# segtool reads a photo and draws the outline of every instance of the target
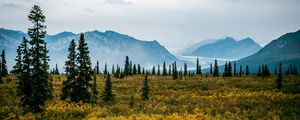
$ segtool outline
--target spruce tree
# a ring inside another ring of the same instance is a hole
[[[96,66],[96,74],[100,74],[99,61],[97,59]]]
[[[213,77],[219,77],[219,73],[217,60],[215,60],[214,70],[213,75]]]
[[[282,87],[282,80],[283,82],[282,73],[282,65],[280,62],[279,67],[279,69],[276,81],[276,87],[277,89],[281,89]]]
[[[224,66],[224,72],[222,76],[223,77],[228,77],[228,67],[227,60]]]
[[[157,75],[160,75],[160,65],[158,63]]]
[[[139,63],[137,69],[137,74],[141,74],[141,67]]]
[[[177,69],[176,60],[173,64],[173,66],[172,71],[174,72],[172,72],[173,78],[175,81],[178,77],[178,73]]]
[[[61,95],[61,99],[64,100],[68,98],[71,98],[71,95],[76,95],[76,93],[74,93],[74,87],[76,79],[76,77],[78,74],[77,66],[76,61],[77,57],[76,48],[76,44],[74,40],[74,38],[70,43],[68,48],[68,52],[67,61],[65,63],[65,71],[67,79],[66,81],[63,81],[63,84],[61,89],[62,91]]]
[[[15,59],[16,63],[15,64],[13,67],[12,73],[19,75],[22,71],[22,53],[21,46],[18,46],[17,51],[17,55]]]
[[[107,74],[108,70],[107,72],[107,63],[105,63],[104,69],[103,73],[106,74]]]
[[[142,100],[147,100],[151,97],[149,97],[150,88],[148,84],[148,81],[147,76],[146,74],[144,81],[143,80],[143,85],[141,89],[141,96]]]
[[[168,74],[171,75],[172,74],[171,70],[172,72],[171,65],[169,65],[169,70]]]
[[[196,74],[199,74],[199,59],[197,57],[196,66]]]
[[[107,79],[106,79],[104,87],[104,91],[103,91],[101,96],[103,101],[107,102],[112,101],[114,101],[114,94],[112,92],[112,83],[110,78],[110,74],[108,72],[107,77]]]
[[[249,67],[250,66],[246,65],[246,75],[248,76],[250,74],[249,71]]]
[[[89,51],[87,45],[87,44],[85,41],[84,35],[82,32],[80,35],[78,49],[77,47],[78,53],[77,57],[78,69],[78,76],[76,80],[75,81],[73,92],[75,94],[71,94],[71,100],[75,102],[83,101],[84,102],[90,102],[91,93],[88,90],[90,85],[89,81],[93,80],[92,79],[92,73],[93,71],[91,67],[91,63],[89,55]]]
[[[185,62],[184,67],[184,76],[188,75],[187,74],[187,64]]]
[[[111,72],[114,76],[115,72],[115,68],[113,64],[112,67],[112,72]]]
[[[58,69],[58,65],[56,63],[55,74],[60,74]]]
[[[126,56],[124,68],[124,75],[127,76],[130,74],[130,67],[129,58],[130,57]]]
[[[210,74],[214,73],[212,71],[212,63],[210,63]]]
[[[234,76],[238,75],[237,74],[236,63],[236,62],[234,62]]]
[[[1,59],[1,75],[4,77],[8,75],[7,65],[6,64],[6,59],[5,50],[2,50]]]
[[[21,105],[25,108],[25,112],[32,111],[31,109],[34,104],[35,104],[33,100],[31,99],[33,98],[32,93],[33,90],[32,89],[33,85],[31,81],[31,77],[30,60],[30,54],[28,46],[29,42],[24,36],[23,39],[23,40],[20,46],[21,49],[22,63],[21,62],[22,65],[20,73],[20,75],[17,75],[18,79],[19,79],[17,83],[17,95],[20,97]]]
[[[163,75],[166,76],[167,76],[167,73],[166,64],[164,60],[163,67]]]
[[[155,70],[155,66],[153,66],[152,71],[152,75],[155,75],[156,74]]]
[[[131,74],[137,74],[137,71],[136,64],[133,65],[133,71],[132,69],[133,73]]]
[[[232,66],[230,61],[229,60],[228,67],[228,77],[232,77]]]
[[[257,72],[257,77],[258,77],[262,76],[262,72],[260,64]]]
[[[46,31],[45,32],[46,27],[43,23],[45,22],[45,16],[44,16],[40,7],[36,5],[34,5],[28,16],[28,19],[34,24],[33,27],[28,29],[28,34],[31,39],[29,43],[32,46],[30,50],[31,55],[30,58],[32,58],[30,61],[32,68],[31,78],[32,90],[31,99],[33,104],[29,108],[34,112],[39,112],[43,111],[44,107],[46,101],[50,99],[52,95],[50,85],[51,84],[49,80],[48,65],[49,57],[47,56],[48,50],[47,50],[45,41],[42,39],[45,37]]]

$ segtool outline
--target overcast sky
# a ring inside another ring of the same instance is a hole
[[[77,33],[82,32],[96,30],[102,31],[111,30],[132,36],[138,39],[147,40],[157,40],[168,49],[173,52],[203,40],[217,38],[221,38],[225,36],[231,36],[237,39],[251,37],[260,44],[264,45],[277,38],[281,35],[290,32],[296,31],[300,29],[300,0],[0,0],[0,27],[17,30],[21,30],[26,32],[28,27],[31,27],[31,23],[28,21],[27,16],[31,8],[35,4],[40,5],[44,12],[46,19],[47,30],[48,34],[56,34],[63,31],[69,31]]]

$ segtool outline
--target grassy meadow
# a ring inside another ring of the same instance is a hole
[[[64,119],[70,120],[77,119],[135,119],[167,119],[171,120],[182,119],[289,119],[300,120],[300,76],[288,75],[283,75],[283,89],[279,90],[275,89],[275,85],[276,75],[266,78],[262,78],[254,76],[232,77],[225,78],[221,77],[216,77],[201,75],[187,76],[177,80],[173,80],[171,76],[165,76],[149,75],[148,77],[150,88],[150,99],[146,101],[141,100],[140,91],[144,77],[143,75],[135,75],[119,79],[112,77],[113,87],[113,92],[115,96],[114,102],[106,103],[102,101],[100,97],[102,93],[104,84],[105,75],[97,75],[97,85],[99,93],[97,103],[93,104],[81,103],[72,103],[68,101],[64,101],[60,100],[62,81],[66,79],[64,75],[52,75],[54,91],[54,99],[47,102],[46,107],[44,112],[35,114],[31,113],[24,113],[19,100],[16,94],[16,76],[10,76],[3,78],[3,84],[0,84],[0,119],[51,119],[55,120]],[[134,99],[132,100],[132,95]]]

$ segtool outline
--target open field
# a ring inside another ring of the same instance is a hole
[[[288,75],[284,75],[283,90],[278,90],[274,89],[276,77],[275,74],[268,78],[260,78],[253,76],[236,77],[226,78],[221,77],[215,78],[208,76],[191,76],[183,77],[182,80],[172,80],[172,76],[162,76],[152,75],[148,76],[150,88],[150,100],[146,101],[141,101],[140,92],[144,76],[140,75],[135,75],[127,77],[123,79],[116,79],[112,77],[113,87],[113,92],[115,95],[115,101],[110,103],[103,102],[100,98],[103,89],[104,81],[104,75],[98,75],[97,84],[99,94],[97,104],[75,103],[59,100],[61,91],[60,90],[64,76],[52,75],[54,79],[54,100],[47,102],[45,112],[37,114],[28,113],[24,115],[22,108],[19,104],[19,100],[16,94],[16,80],[14,76],[9,76],[3,79],[4,83],[0,85],[0,119],[89,119],[179,119],[296,119],[300,120],[300,76]],[[133,106],[130,106],[131,96],[134,96]]]

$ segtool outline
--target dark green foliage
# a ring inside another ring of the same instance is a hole
[[[150,98],[149,93],[150,92],[150,88],[148,84],[148,81],[147,76],[146,74],[144,81],[143,80],[143,85],[141,89],[141,96],[142,100],[148,100]]]
[[[135,63],[133,66],[132,74],[137,74],[137,69]]]
[[[197,57],[196,66],[196,74],[200,74],[199,71],[199,59]]]
[[[110,73],[115,74],[115,68],[113,64],[112,67],[112,72]]]
[[[130,57],[126,56],[124,68],[124,76],[126,76],[130,75],[130,67],[129,58]]]
[[[139,63],[137,69],[137,74],[141,74],[141,67]]]
[[[160,65],[158,63],[157,75],[160,75]]]
[[[30,59],[31,57],[30,63],[32,67],[31,80],[32,88],[31,95],[25,97],[31,97],[30,99],[30,103],[29,107],[32,112],[40,112],[44,110],[43,105],[44,107],[46,101],[51,98],[52,94],[51,90],[50,85],[51,84],[49,80],[49,74],[47,70],[49,66],[48,65],[49,57],[47,56],[48,50],[47,50],[45,41],[42,39],[44,38],[46,33],[45,28],[47,27],[43,24],[45,21],[45,17],[42,13],[42,11],[40,7],[36,5],[34,5],[28,16],[29,20],[34,24],[33,27],[28,29],[28,34],[31,39],[29,43],[32,46],[30,50]]]
[[[172,73],[171,70],[172,72],[171,65],[169,65],[169,66],[169,70],[168,74],[171,75],[172,75]]]
[[[155,66],[153,66],[152,71],[152,75],[155,75],[156,74],[155,70]]]
[[[282,65],[280,62],[279,66],[279,70],[276,81],[276,87],[277,89],[281,89],[282,87],[282,80],[283,82],[282,73]]]
[[[110,78],[110,74],[108,72],[107,77],[106,82],[105,80],[104,90],[101,96],[103,101],[107,102],[112,101],[114,101],[114,94],[112,92],[112,83]]]
[[[70,43],[68,50],[67,62],[66,60],[65,65],[65,71],[67,79],[66,81],[63,81],[61,97],[62,100],[64,100],[71,97],[71,95],[75,95],[77,93],[74,93],[73,88],[74,88],[75,80],[76,76],[78,75],[77,68],[76,60],[77,56],[76,49],[76,44],[74,40],[74,38]]]
[[[239,75],[241,77],[243,72],[242,67],[242,65],[240,65],[240,69],[238,70],[240,70]]]
[[[103,73],[106,74],[108,73],[107,68],[107,63],[105,63],[105,65]]]
[[[130,61],[129,64],[129,74],[131,77],[133,70],[132,61]]]
[[[257,77],[258,77],[262,76],[262,72],[260,64],[257,72]]]
[[[97,59],[96,68],[95,66],[96,70],[96,74],[100,74],[99,61]]]
[[[176,60],[172,65],[172,72],[173,78],[175,81],[178,77],[178,73],[177,69]]]
[[[142,74],[145,74],[145,69],[143,68],[142,70]]]
[[[219,77],[219,73],[217,60],[215,60],[214,70],[213,75],[213,77]]]
[[[24,108],[25,106],[25,109],[29,109],[29,111],[31,107],[29,107],[35,103],[32,100],[33,96],[32,95],[32,87],[33,85],[31,81],[30,62],[30,55],[28,45],[29,44],[27,39],[23,38],[23,41],[20,46],[21,53],[22,59],[22,65],[20,73],[16,73],[19,80],[17,83],[17,94],[20,98],[21,103]]]
[[[214,73],[212,71],[212,63],[210,63],[210,74]]]
[[[120,78],[121,71],[119,66],[117,65],[116,71],[114,75],[114,77],[119,78]]]
[[[234,62],[234,76],[238,75],[237,74],[236,63],[236,62]]]
[[[249,72],[249,67],[250,66],[246,65],[246,75],[247,75],[251,74]]]
[[[184,76],[188,75],[187,74],[187,64],[185,62],[184,67]]]
[[[167,73],[166,64],[164,60],[163,67],[163,75],[166,76],[167,76]]]
[[[89,81],[93,80],[92,79],[92,75],[93,71],[91,67],[91,63],[89,55],[89,51],[86,43],[85,40],[83,33],[80,34],[78,49],[77,47],[78,53],[77,57],[78,69],[78,76],[76,80],[75,78],[75,82],[73,90],[73,94],[71,94],[71,100],[75,102],[83,101],[84,102],[89,102],[90,100],[91,94],[88,90],[90,85]]]
[[[5,50],[2,50],[1,59],[1,74],[0,72],[1,76],[3,76],[4,77],[8,75],[8,72],[6,63],[7,63],[6,59]]]
[[[20,74],[22,71],[22,53],[21,46],[18,46],[17,51],[17,55],[15,59],[16,62],[14,66],[13,65],[13,70],[10,72],[16,74]],[[23,39],[25,39],[24,37]]]

